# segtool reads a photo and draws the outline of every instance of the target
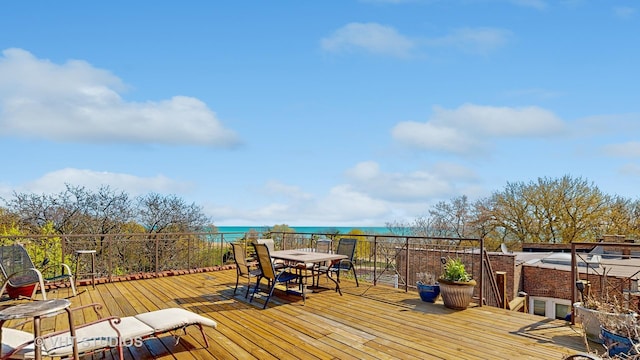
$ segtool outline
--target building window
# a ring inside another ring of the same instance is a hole
[[[555,304],[555,318],[557,319],[564,320],[566,319],[568,314],[570,314],[571,310],[571,308],[568,304],[556,303]]]
[[[542,297],[530,297],[529,304],[530,312],[536,315],[544,316],[548,318],[556,319],[560,319],[564,320],[571,311],[571,305],[570,301],[563,299],[552,298]]]
[[[533,299],[533,305],[531,308],[533,309],[533,313],[536,315],[545,316],[546,312],[545,310],[546,308],[546,302],[543,300]]]

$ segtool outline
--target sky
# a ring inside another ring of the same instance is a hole
[[[201,207],[216,226],[238,226],[287,224],[291,226],[381,226],[393,222],[408,222],[425,215],[434,204],[464,195],[472,201],[490,196],[510,183],[568,176],[585,179],[607,194],[637,200],[640,169],[640,4],[637,0],[412,0],[232,1],[43,1],[24,0],[0,2],[0,147],[3,169],[0,175],[0,198],[11,199],[14,193],[58,194],[69,184],[97,190],[101,185],[136,196],[152,193],[176,195]]]

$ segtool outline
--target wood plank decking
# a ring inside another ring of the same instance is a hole
[[[565,355],[585,351],[580,328],[574,328],[561,321],[484,306],[458,311],[446,309],[441,303],[431,304],[422,302],[414,291],[409,293],[386,287],[370,287],[365,283],[356,288],[353,282],[343,281],[343,297],[328,288],[321,288],[308,295],[305,305],[299,296],[276,290],[266,310],[262,309],[262,298],[250,303],[244,299],[244,287],[234,297],[235,270],[218,271],[96,285],[95,291],[89,286],[80,288],[81,294],[70,299],[76,305],[98,302],[104,304],[106,314],[123,316],[170,307],[182,307],[214,319],[218,324],[218,329],[206,329],[210,344],[209,348],[203,348],[203,340],[198,330],[191,327],[177,345],[171,335],[145,341],[144,346],[126,348],[125,355],[132,359],[550,359],[561,360]],[[66,329],[66,318],[61,315],[43,320],[43,331]],[[90,310],[76,316],[75,323],[94,320],[95,316]],[[49,297],[65,297],[67,292],[66,288],[49,293]],[[31,330],[31,322],[22,325],[23,330]],[[106,354],[107,359],[114,358],[115,352]],[[95,359],[103,359],[103,354],[94,354]]]

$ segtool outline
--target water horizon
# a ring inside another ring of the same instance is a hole
[[[341,234],[347,234],[354,230],[359,230],[368,235],[382,235],[391,233],[388,228],[383,226],[378,227],[364,226],[290,226],[288,227],[298,233],[333,234],[337,232]],[[225,236],[225,239],[234,240],[251,231],[262,232],[274,227],[272,226],[216,226],[218,233],[225,234],[237,234],[237,236]]]

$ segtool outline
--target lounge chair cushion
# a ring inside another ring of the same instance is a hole
[[[115,325],[120,333],[123,345],[132,344],[137,341],[162,333],[183,328],[192,325],[198,324],[215,328],[218,324],[213,320],[181,308],[170,308],[149,312],[127,317],[120,318],[121,322]],[[78,350],[80,354],[88,353],[96,350],[118,346],[118,335],[107,320],[105,321],[83,327],[79,325],[76,330],[76,336],[78,340]],[[44,339],[43,346],[43,355],[53,357],[61,357],[70,356],[73,352],[71,339],[68,332]],[[23,344],[33,341],[33,334],[28,332],[9,328],[2,328],[2,354],[7,354]],[[11,358],[34,358],[33,342],[11,356]]]
[[[22,344],[28,342],[33,341],[34,338],[33,333],[23,331],[11,328],[2,328],[2,354],[6,354],[12,351]],[[34,350],[32,343],[22,351],[25,353],[30,353],[32,358]]]
[[[215,321],[187,310],[180,308],[169,308],[140,314],[133,316],[137,319],[154,329],[155,333],[160,333],[181,328],[199,323],[203,325],[215,328],[217,324]]]
[[[79,353],[90,352],[99,349],[118,346],[118,337],[116,332],[107,320],[106,321],[77,329],[76,334],[78,341],[78,349]],[[125,345],[131,345],[136,339],[140,340],[154,333],[154,329],[133,317],[124,317],[119,324],[115,324]],[[73,350],[68,333],[46,339],[44,343],[44,348],[48,356],[63,356],[71,354]]]

